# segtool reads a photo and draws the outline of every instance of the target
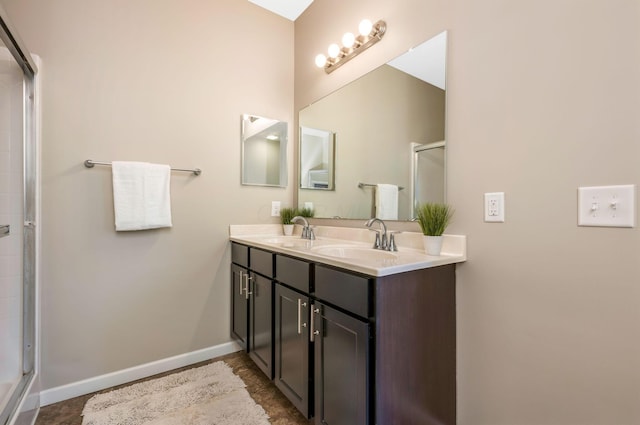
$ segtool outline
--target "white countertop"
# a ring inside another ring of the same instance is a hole
[[[422,244],[422,233],[406,232],[396,234],[397,253],[372,249],[374,234],[365,228],[332,227],[328,226],[314,226],[316,240],[300,239],[301,226],[297,225],[293,236],[284,236],[281,224],[272,225],[230,225],[229,230],[230,240],[274,252],[281,253],[320,263],[326,264],[377,277],[390,275],[404,272],[466,261],[466,235],[444,235],[442,252],[440,256],[432,256],[425,254]]]

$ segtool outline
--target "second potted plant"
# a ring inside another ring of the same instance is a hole
[[[294,225],[291,221],[297,214],[297,209],[293,208],[285,207],[286,208],[281,208],[280,213],[281,222],[283,226],[284,235],[289,236],[293,235]]]
[[[449,224],[452,218],[454,211],[449,205],[441,203],[426,203],[418,206],[416,210],[417,216],[417,220],[422,230],[424,237],[424,244],[425,250],[428,255],[440,255],[442,246],[442,235]]]

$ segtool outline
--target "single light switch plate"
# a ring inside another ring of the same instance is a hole
[[[278,216],[280,215],[281,203],[280,201],[272,201],[271,212],[271,216]]]
[[[504,192],[494,192],[492,193],[484,193],[484,222],[505,222],[505,199]]]
[[[578,187],[578,226],[584,226],[609,227],[635,227],[636,215],[636,189],[635,185],[618,185],[614,186]]]

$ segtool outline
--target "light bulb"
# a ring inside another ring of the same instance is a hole
[[[315,63],[317,67],[321,68],[325,66],[326,62],[326,57],[322,54],[318,54],[315,59]]]
[[[343,35],[342,40],[343,46],[348,49],[352,48],[355,42],[355,38],[354,34],[348,32]]]
[[[370,35],[371,31],[372,31],[373,25],[371,21],[367,19],[365,19],[360,22],[359,27],[359,33],[364,36],[366,36]]]
[[[329,45],[328,50],[328,54],[330,58],[334,58],[334,59],[338,57],[340,52],[340,46],[334,43],[334,44]]]

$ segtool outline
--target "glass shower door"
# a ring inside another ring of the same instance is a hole
[[[23,80],[22,71],[5,46],[0,46],[0,226],[4,229],[0,233],[0,342],[0,403],[0,407],[6,406],[22,377],[22,352],[23,304],[22,289],[23,237],[22,233],[23,209],[22,195],[23,189],[23,171],[22,92]]]
[[[20,414],[19,406],[28,392],[35,375],[35,229],[35,197],[34,88],[35,66],[8,24],[4,11],[0,8],[0,210],[0,425],[12,424]]]

